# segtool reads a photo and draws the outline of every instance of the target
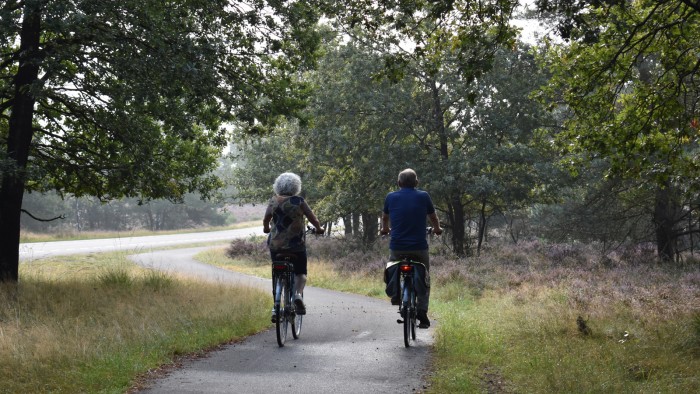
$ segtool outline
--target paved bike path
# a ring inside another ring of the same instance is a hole
[[[396,308],[387,301],[311,287],[304,290],[308,314],[304,317],[301,337],[297,340],[292,339],[290,331],[285,347],[281,348],[277,345],[274,329],[268,330],[214,352],[205,358],[187,362],[183,367],[151,383],[144,393],[267,393],[275,392],[296,393],[404,393],[419,392],[424,389],[424,379],[430,355],[430,348],[433,338],[433,329],[418,330],[418,337],[411,348],[403,347],[402,326],[396,323]],[[130,257],[140,265],[151,268],[179,273],[219,282],[258,287],[270,292],[271,285],[269,280],[247,276],[193,261],[192,256],[205,248],[195,248],[153,252]]]

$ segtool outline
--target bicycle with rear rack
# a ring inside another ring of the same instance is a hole
[[[284,346],[287,337],[288,327],[291,326],[292,335],[294,339],[298,339],[301,333],[303,315],[296,313],[296,309],[294,303],[294,267],[293,260],[296,255],[288,253],[278,253],[275,257],[272,263],[272,276],[274,303],[272,319],[275,323],[277,342],[280,347]]]
[[[411,341],[415,341],[416,337],[417,306],[415,284],[415,279],[416,265],[420,263],[411,259],[407,256],[399,256],[400,260],[398,264],[398,268],[400,277],[400,296],[399,313],[401,317],[397,322],[403,325],[403,335],[405,347],[410,347]]]
[[[397,319],[397,323],[402,324],[403,330],[403,335],[405,347],[410,347],[412,341],[416,340],[416,330],[418,315],[416,280],[420,278],[418,271],[421,270],[424,276],[428,274],[424,264],[405,255],[398,255],[398,261],[390,262],[389,265],[394,265],[398,266],[399,291],[398,297],[399,313],[401,318]],[[433,227],[426,227],[426,234],[431,235],[433,232]]]
[[[272,261],[272,277],[274,304],[272,316],[272,320],[275,324],[277,342],[279,347],[283,347],[286,341],[288,330],[291,326],[292,337],[296,339],[300,338],[303,319],[303,314],[297,313],[296,307],[294,302],[295,292],[295,273],[293,260],[297,257],[294,253],[288,253],[282,252],[276,254]],[[307,225],[307,229],[304,234],[317,234],[313,227]]]

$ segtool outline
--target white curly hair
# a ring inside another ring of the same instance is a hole
[[[298,195],[301,191],[301,178],[297,175],[290,172],[286,172],[279,175],[274,182],[273,186],[273,190],[277,196],[293,196]]]

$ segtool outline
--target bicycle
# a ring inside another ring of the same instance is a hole
[[[396,322],[403,325],[403,334],[405,347],[410,347],[411,341],[415,341],[416,337],[417,305],[415,283],[415,273],[418,265],[422,265],[422,263],[412,260],[406,256],[399,256],[400,260],[398,264],[398,268],[400,277],[400,291],[401,297],[399,307],[399,313],[401,317]]]
[[[279,347],[283,347],[286,341],[287,336],[288,326],[291,325],[292,333],[294,339],[298,339],[300,335],[302,325],[303,315],[296,313],[296,309],[294,303],[294,265],[292,261],[296,255],[288,253],[277,253],[272,263],[272,276],[274,300],[273,319],[275,323],[277,342]]]
[[[286,253],[282,252],[276,254],[272,262],[272,278],[274,303],[272,320],[275,324],[277,340],[279,347],[283,347],[286,341],[287,336],[288,326],[291,325],[292,336],[295,340],[300,337],[303,319],[303,314],[297,313],[294,301],[295,293],[295,274],[293,261],[296,256],[294,253]],[[317,233],[313,227],[308,226],[303,235],[312,234],[321,235],[325,230]],[[303,301],[303,292],[301,295]]]
[[[427,275],[427,271],[423,263],[412,259],[410,256],[402,255],[398,255],[398,261],[390,262],[387,267],[398,265],[399,285],[399,313],[401,318],[396,321],[403,326],[403,334],[405,347],[410,347],[411,341],[415,341],[416,337],[416,324],[418,312],[416,286],[416,272],[422,267],[423,275]],[[426,235],[433,235],[433,227],[426,227]]]

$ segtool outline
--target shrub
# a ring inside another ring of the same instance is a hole
[[[260,237],[252,237],[247,239],[233,239],[226,250],[226,255],[230,258],[234,259],[244,257],[254,259],[269,259],[269,250],[265,242],[260,239]]]
[[[110,287],[128,289],[133,285],[133,280],[130,274],[126,269],[122,268],[113,268],[105,270],[102,274],[98,274],[98,280],[104,285]]]

